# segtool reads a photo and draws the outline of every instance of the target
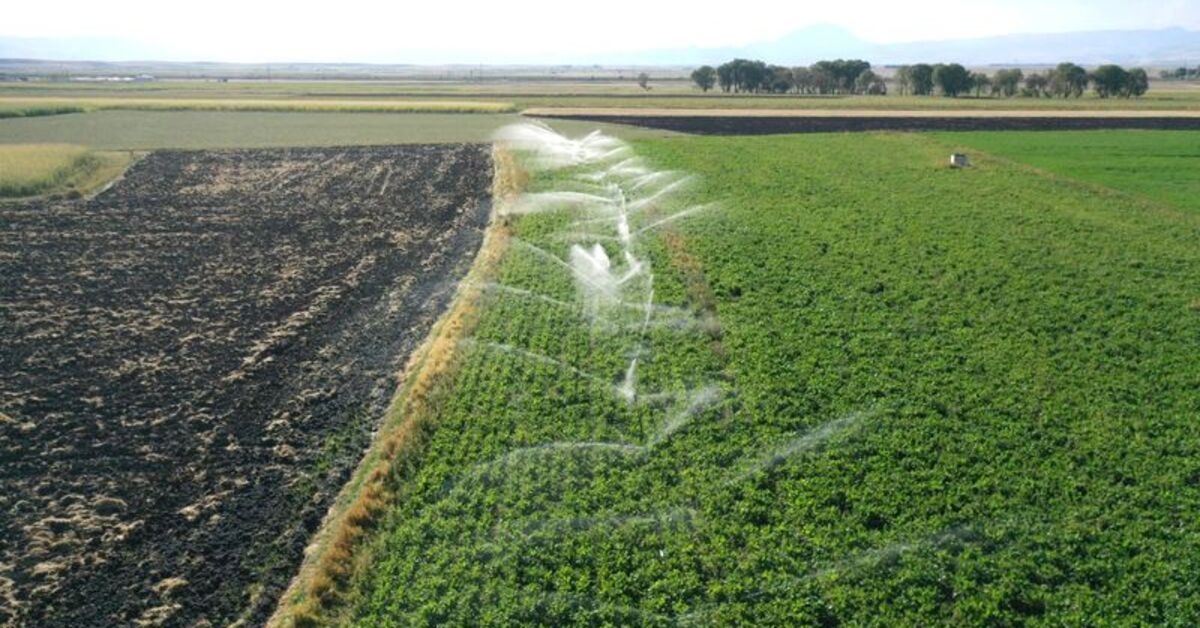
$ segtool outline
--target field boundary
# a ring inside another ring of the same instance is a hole
[[[523,111],[524,116],[564,120],[575,120],[619,124],[703,135],[755,135],[835,132],[892,131],[1084,130],[1110,129],[1200,130],[1200,112],[1186,111],[939,111],[793,110],[706,110],[554,109],[536,108]]]
[[[403,497],[405,480],[419,467],[435,424],[437,397],[460,364],[459,342],[475,327],[482,282],[493,273],[509,244],[507,224],[498,219],[500,206],[511,201],[524,185],[524,176],[507,150],[493,147],[493,201],[482,245],[444,315],[438,320],[424,342],[412,354],[400,377],[401,383],[370,446],[352,476],[335,499],[308,547],[296,576],[281,597],[267,626],[316,626],[337,613],[346,590],[369,557],[372,533],[390,505]]]

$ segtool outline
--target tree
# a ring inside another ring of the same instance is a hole
[[[932,94],[934,85],[934,67],[928,64],[917,64],[910,67],[908,73],[913,95],[928,95]]]
[[[1106,98],[1123,95],[1129,79],[1129,73],[1120,66],[1110,64],[1098,67],[1091,75],[1094,90],[1100,98]]]
[[[760,61],[753,61],[739,58],[721,65],[717,69],[718,83],[723,91],[746,92],[755,93],[769,88],[770,82],[770,75],[764,62]]]
[[[1025,78],[1025,84],[1026,88],[1024,94],[1035,98],[1050,94],[1046,91],[1049,81],[1046,75],[1038,73],[1032,73]]]
[[[699,87],[703,92],[707,92],[713,87],[716,82],[717,76],[717,71],[711,66],[705,65],[698,68],[691,73],[691,79],[695,85]]]
[[[856,80],[855,87],[856,94],[875,95],[887,95],[887,87],[884,79],[869,69],[861,73]]]
[[[1024,79],[1024,75],[1021,69],[1010,69],[1000,70],[995,73],[993,80],[993,87],[994,93],[998,93],[1006,97],[1012,97],[1018,93],[1020,85]]]
[[[955,97],[970,90],[970,75],[964,66],[955,63],[936,66],[934,72],[934,81],[940,89],[943,95],[950,97]]]
[[[843,60],[839,59],[834,62],[836,70],[835,74],[838,78],[843,93],[853,93],[857,91],[858,82],[860,78],[864,73],[871,72],[871,64],[867,61],[858,59],[848,60]]]
[[[1149,80],[1146,71],[1140,68],[1134,68],[1128,72],[1126,79],[1125,88],[1122,95],[1127,98],[1130,97],[1142,97],[1149,89]]]
[[[985,90],[989,90],[992,86],[992,80],[986,73],[980,72],[975,72],[970,75],[971,83],[977,98],[981,96]]]
[[[637,83],[642,89],[646,90],[650,90],[649,83],[650,78],[648,74],[642,71],[637,77]]]
[[[810,66],[810,78],[814,93],[821,94],[831,94],[836,92],[836,88],[837,80],[828,69],[818,65]]]
[[[755,93],[763,91],[769,90],[770,84],[771,74],[767,66],[763,61],[757,60],[751,61],[744,61],[741,67],[741,75],[743,78],[743,91]]]
[[[792,69],[793,83],[795,91],[799,94],[812,94],[816,92],[815,78],[812,71],[807,67],[797,67]]]
[[[794,80],[792,72],[789,68],[775,65],[770,65],[767,69],[766,87],[771,93],[785,94],[791,91],[794,86]]]
[[[1098,67],[1091,75],[1093,86],[1098,96],[1104,98],[1116,96],[1124,98],[1139,97],[1145,94],[1149,88],[1149,79],[1145,70],[1140,68],[1126,70],[1120,66],[1110,64]]]
[[[722,64],[716,68],[718,85],[721,91],[728,93],[734,88],[733,67],[732,62]]]
[[[851,60],[837,59],[821,61],[811,66],[811,72],[820,79],[818,90],[822,93],[847,94],[855,93],[858,79],[865,72],[869,71],[871,67],[870,63],[862,60]]]
[[[901,65],[896,71],[894,78],[897,89],[900,95],[907,95],[911,90],[912,85],[911,72],[911,67],[907,65]]]
[[[1183,67],[1179,67],[1174,70],[1164,70],[1160,72],[1160,77],[1165,80],[1185,80],[1200,77],[1200,67],[1196,68]]]
[[[722,64],[716,67],[716,85],[723,91],[727,92],[733,89],[733,66],[729,64]]]
[[[1087,88],[1089,79],[1085,69],[1073,63],[1066,62],[1058,65],[1049,75],[1049,91],[1055,96],[1064,98],[1073,97],[1080,97]]]

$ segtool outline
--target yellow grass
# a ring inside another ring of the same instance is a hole
[[[119,175],[137,156],[129,152],[94,152],[83,146],[64,144],[0,144],[0,197],[10,198],[32,196],[50,193],[84,194],[97,188]]]
[[[58,185],[86,166],[88,151],[85,147],[65,144],[20,144],[16,145],[0,145],[0,196],[14,197],[38,194]]]
[[[514,104],[505,102],[408,99],[404,100],[382,99],[310,99],[142,98],[48,97],[0,97],[0,111],[51,111],[60,109],[90,111],[103,110],[206,111],[293,112],[359,112],[382,113],[503,113],[517,111]]]

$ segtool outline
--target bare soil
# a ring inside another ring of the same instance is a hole
[[[121,182],[92,200],[23,202],[0,206],[0,561],[0,625],[227,625],[240,619],[256,625],[265,620],[300,560],[304,546],[363,451],[397,384],[396,375],[447,303],[480,241],[491,201],[491,149],[483,145],[420,146],[154,153],[134,166]]]

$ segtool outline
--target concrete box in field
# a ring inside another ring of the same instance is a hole
[[[970,165],[967,154],[955,153],[950,156],[950,165],[954,168],[964,168]]]

